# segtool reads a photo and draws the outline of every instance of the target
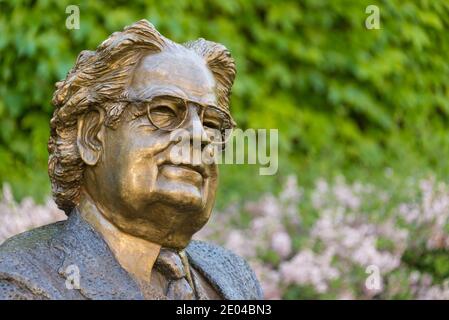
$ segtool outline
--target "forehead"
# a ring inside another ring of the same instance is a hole
[[[215,81],[211,72],[207,67],[204,60],[195,53],[188,50],[180,50],[173,52],[162,52],[145,56],[141,60],[134,72],[130,87],[130,93],[135,98],[142,99],[149,98],[153,96],[168,94],[181,97],[196,102],[203,104],[216,104],[216,99],[214,90],[215,86]]]

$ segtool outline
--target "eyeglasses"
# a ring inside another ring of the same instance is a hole
[[[147,101],[139,101],[135,103],[146,108],[148,118],[151,124],[158,129],[166,131],[173,131],[180,128],[184,125],[189,113],[188,101],[181,98],[170,96],[159,96]],[[232,134],[235,124],[230,115],[214,106],[195,104],[200,107],[200,120],[212,144],[226,144]]]

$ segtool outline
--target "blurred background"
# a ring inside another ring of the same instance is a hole
[[[47,171],[49,123],[53,108],[51,102],[55,82],[64,78],[82,49],[93,50],[113,32],[145,17],[165,36],[177,42],[183,42],[201,37],[225,44],[235,58],[238,70],[230,107],[240,128],[271,128],[279,130],[279,170],[275,176],[260,176],[257,165],[221,165],[220,185],[214,217],[197,237],[220,243],[242,255],[251,263],[263,285],[266,297],[272,299],[449,299],[449,223],[449,187],[447,183],[449,150],[449,2],[444,0],[389,1],[323,0],[273,1],[264,0],[214,1],[179,0],[175,1],[0,1],[0,182],[3,186],[0,204],[0,243],[10,236],[30,228],[64,218],[49,198],[50,186]],[[80,29],[66,29],[67,5],[78,5],[80,13]],[[380,29],[366,29],[367,5],[379,7]]]

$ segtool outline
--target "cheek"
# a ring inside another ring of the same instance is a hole
[[[121,194],[126,194],[131,199],[136,202],[140,199],[147,199],[150,194],[155,190],[155,186],[158,173],[158,167],[153,153],[147,149],[130,149],[126,159],[120,167],[121,190]]]
[[[106,155],[108,159],[105,159],[114,165],[111,168],[114,184],[119,187],[118,192],[123,200],[129,201],[133,202],[148,196],[154,189],[155,182],[157,175],[157,167],[156,160],[159,153],[167,148],[170,143],[169,138],[162,134],[140,127],[126,126],[116,130],[110,135],[108,140],[110,147]]]

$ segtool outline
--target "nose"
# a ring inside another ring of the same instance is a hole
[[[197,105],[189,103],[188,108],[188,121],[186,121],[188,126],[186,129],[189,131],[190,135],[191,142],[193,143],[193,146],[201,146],[201,150],[211,142],[205,129],[202,123],[200,115],[201,109]]]

